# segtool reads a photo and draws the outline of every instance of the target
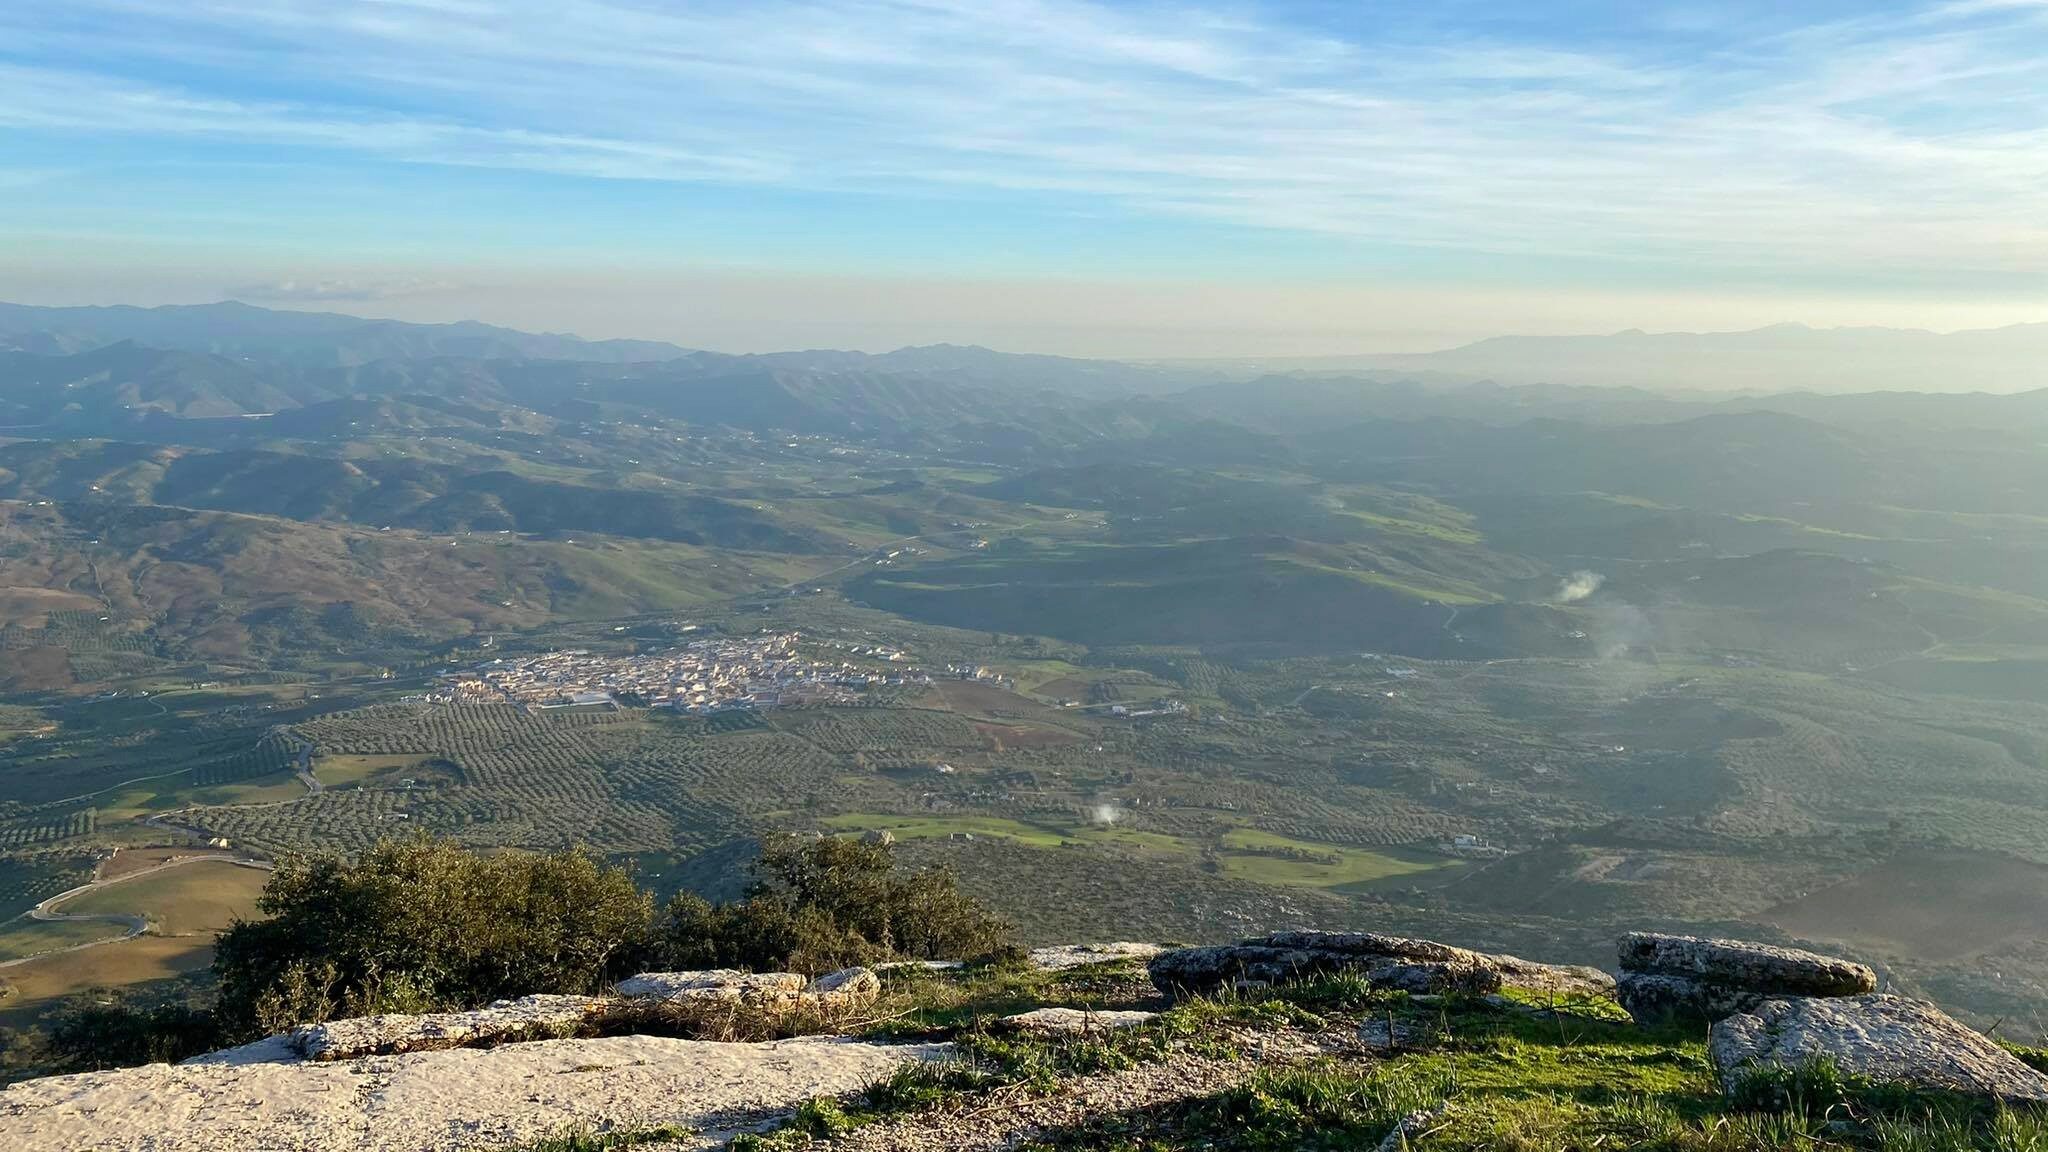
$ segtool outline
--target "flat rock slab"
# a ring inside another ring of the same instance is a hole
[[[670,1125],[711,1132],[747,1123],[750,1117],[789,1111],[813,1096],[844,1096],[860,1090],[910,1062],[942,1058],[951,1051],[947,1045],[879,1045],[826,1037],[744,1044],[623,1036],[534,1042],[489,1049],[456,1049],[332,1062],[159,1065],[25,1081],[0,1091],[0,1148],[58,1152],[210,1152],[232,1148],[277,1152],[420,1152],[517,1147],[571,1130],[638,1130]]]
[[[808,983],[805,977],[792,973],[750,973],[721,969],[700,971],[643,973],[619,982],[614,988],[615,994],[629,999],[694,1000],[790,999],[802,992]]]
[[[1780,995],[1771,992],[1654,973],[1624,972],[1617,983],[1615,999],[1637,1023],[1647,1025],[1683,1021],[1712,1023],[1734,1015],[1753,1011],[1765,1002]]]
[[[1270,983],[1341,971],[1358,971],[1376,985],[1419,993],[1463,992],[1487,995],[1508,984],[1576,995],[1604,995],[1612,991],[1613,979],[1595,969],[1539,964],[1511,956],[1488,954],[1432,941],[1370,933],[1287,931],[1228,945],[1178,949],[1161,953],[1149,964],[1152,979],[1162,992],[1203,991],[1245,983]]]
[[[872,1001],[881,991],[881,980],[873,969],[858,967],[832,972],[812,980],[795,973],[745,973],[734,970],[714,970],[639,974],[615,985],[614,992],[623,1000],[687,1004],[693,1002],[732,1002],[771,1005],[809,1004],[826,1007],[844,1007]],[[616,1010],[630,1016],[633,1010],[630,1004]]]
[[[1157,1017],[1153,1012],[1135,1010],[1093,1011],[1064,1007],[1048,1007],[1005,1017],[999,1023],[1008,1030],[1046,1034],[1084,1034],[1136,1027],[1148,1023]]]
[[[1165,950],[1164,946],[1153,943],[1129,942],[1065,945],[1032,949],[1029,954],[1030,965],[1041,970],[1058,971],[1095,964],[1144,960],[1148,960]]]
[[[309,1061],[330,1061],[367,1056],[567,1037],[604,1015],[607,1001],[585,996],[540,995],[499,1002],[478,1010],[414,1015],[382,1015],[332,1021],[300,1029],[289,1038],[288,1045]]]
[[[1618,940],[1617,959],[1623,972],[1652,974],[1783,996],[1853,996],[1876,991],[1875,971],[1860,963],[1803,950],[1748,942],[1653,933],[1627,933]]]
[[[1796,1068],[1824,1056],[1843,1073],[1876,1082],[2017,1102],[2048,1103],[2048,1079],[1993,1042],[1926,1003],[1898,996],[1872,994],[1852,997],[1778,999],[1765,1002],[1755,1012],[1733,1016],[1713,1025],[1709,1052],[1725,1087],[1733,1088],[1750,1068],[1773,1065]]]

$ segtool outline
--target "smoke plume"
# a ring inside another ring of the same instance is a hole
[[[1604,576],[1595,572],[1583,570],[1573,573],[1561,583],[1555,598],[1558,603],[1573,603],[1586,599],[1595,593],[1604,583]]]

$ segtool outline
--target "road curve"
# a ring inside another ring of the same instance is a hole
[[[0,961],[0,970],[39,959],[132,939],[144,933],[148,927],[147,919],[140,915],[113,913],[77,914],[55,911],[58,904],[97,889],[121,884],[173,868],[201,862],[216,861],[268,871],[273,866],[268,863],[228,854],[210,853],[177,858],[108,880],[96,879],[43,900],[25,914],[29,919],[46,922],[69,921],[83,922],[102,921],[126,924],[130,929],[126,934],[45,951],[11,960]]]

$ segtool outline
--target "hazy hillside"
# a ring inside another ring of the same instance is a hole
[[[1503,336],[1437,353],[1357,358],[1355,366],[1433,372],[1519,384],[1544,383],[1639,387],[1657,390],[1712,391],[1851,391],[2014,392],[2048,386],[2048,323],[1946,334],[1879,328],[1814,329],[1789,323],[1745,332],[1705,333],[1648,333],[1634,330],[1608,335],[1548,337]]]
[[[70,352],[0,351],[0,779],[0,891],[23,909],[63,889],[99,848],[194,827],[263,853],[363,848],[403,825],[494,848],[584,842],[671,887],[719,884],[759,841],[792,831],[890,829],[921,862],[948,864],[1042,940],[1323,924],[1436,925],[1500,948],[1591,961],[1616,929],[1645,925],[1851,940],[1899,981],[1986,1022],[2048,1010],[2048,909],[2035,892],[2048,829],[2048,393],[1796,392],[1750,395],[1464,380],[1439,371],[1220,375],[948,347],[605,362],[464,345],[438,329],[379,344],[343,318],[228,310],[233,326],[200,348],[117,340]],[[450,672],[569,653],[607,665],[766,630],[859,684],[821,702],[691,715],[624,702],[586,713],[447,694]],[[38,950],[94,927],[35,922],[0,935],[29,961],[0,1020],[41,1021],[101,968],[68,969]],[[163,936],[83,955],[203,961],[205,939]],[[1891,879],[1918,868],[1976,893],[1957,905]],[[314,746],[314,791],[290,769],[281,724]],[[1872,912],[1849,921],[1819,914],[1837,889]],[[40,328],[17,343],[54,348],[71,337]]]
[[[674,345],[645,341],[586,341],[570,335],[530,334],[473,322],[431,325],[364,319],[337,314],[270,310],[231,301],[214,304],[138,308],[129,306],[53,308],[0,303],[0,346],[48,354],[65,354],[130,340],[156,347],[278,359],[311,366],[350,365],[381,359],[447,355],[483,358],[573,359],[608,362],[666,359],[688,354]]]

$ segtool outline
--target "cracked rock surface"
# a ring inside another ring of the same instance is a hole
[[[413,1152],[514,1147],[573,1130],[636,1130],[675,1125],[712,1136],[790,1110],[814,1096],[838,1096],[858,1091],[908,1062],[940,1058],[947,1045],[884,1045],[830,1038],[806,1038],[766,1043],[723,1043],[639,1036],[525,1042],[488,1049],[453,1049],[329,1062],[258,1059],[163,1065],[54,1077],[15,1084],[0,1092],[0,1148],[61,1152],[217,1152],[222,1149],[261,1149],[265,1152]]]
[[[2000,1046],[1927,1003],[1893,995],[1874,994],[1850,997],[1777,999],[1763,1003],[1755,1012],[1733,1016],[1713,1025],[1709,1053],[1725,1087],[1733,1087],[1750,1068],[1773,1065],[1795,1069],[1818,1058],[1830,1058],[1841,1072],[1870,1081],[2019,1102],[2048,1103],[2048,1077],[2030,1068]]]

